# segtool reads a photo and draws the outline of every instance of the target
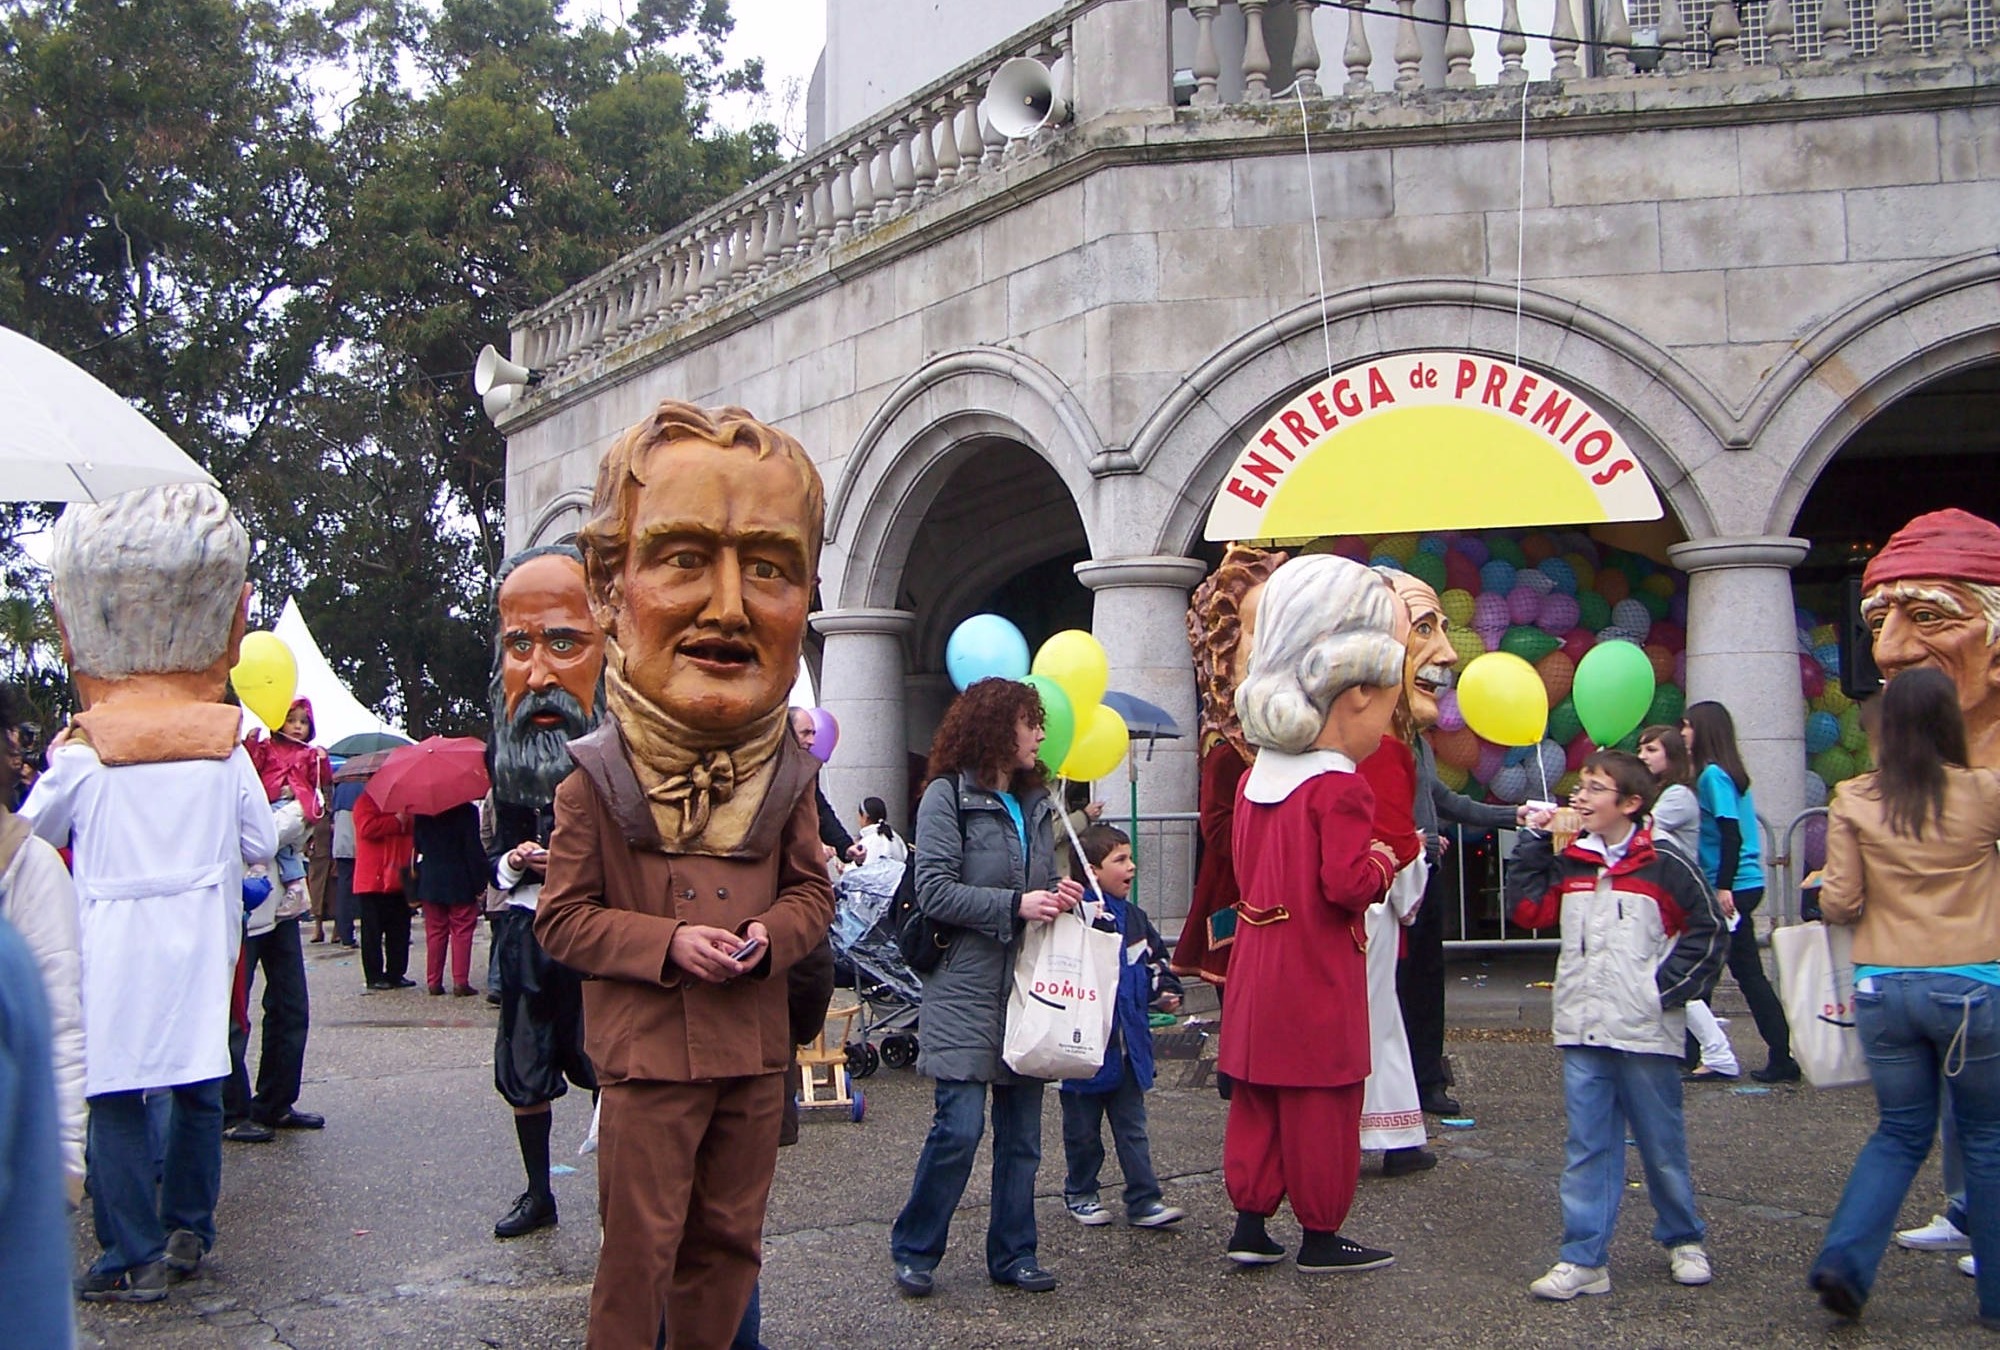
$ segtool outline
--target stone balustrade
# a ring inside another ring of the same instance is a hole
[[[1519,117],[1521,102],[1494,94],[1532,81],[1537,98],[1702,86],[1688,97],[1711,98],[1731,87],[1991,63],[1996,47],[1995,0],[1594,0],[1603,19],[1582,32],[1575,18],[1592,0],[1151,0],[1165,10],[1150,52],[1130,42],[1128,30],[1089,28],[1105,0],[1075,0],[1052,16],[658,238],[514,322],[512,355],[544,379],[503,422],[561,397],[565,380],[702,338],[722,317],[758,311],[776,294],[832,283],[849,260],[890,245],[907,232],[913,218],[946,215],[1011,191],[1013,179],[1063,159],[1063,145],[1106,111],[1183,132],[1302,96],[1330,126],[1384,108],[1420,111],[1431,103],[1443,119]],[[980,111],[994,72],[1019,55],[1041,60],[1078,123],[1010,141]],[[1134,87],[1155,90],[1153,108],[1132,108]],[[1076,89],[1079,67],[1107,86]],[[1077,35],[1108,50],[1071,52]]]

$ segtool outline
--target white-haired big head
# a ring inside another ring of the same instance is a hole
[[[1396,635],[1396,598],[1385,580],[1365,566],[1336,556],[1316,555],[1294,558],[1275,571],[1263,593],[1247,674],[1235,697],[1246,740],[1259,747],[1295,754],[1308,750],[1320,739],[1336,700],[1350,688],[1390,689],[1399,697],[1405,648]]]
[[[103,502],[68,506],[55,526],[51,563],[53,603],[74,674],[110,682],[142,675],[208,672],[232,657],[250,553],[249,540],[222,493],[208,484],[171,484],[126,493]]]

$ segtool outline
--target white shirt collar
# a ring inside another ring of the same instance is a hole
[[[1284,801],[1298,788],[1314,777],[1332,772],[1353,773],[1356,763],[1343,753],[1332,749],[1317,749],[1295,754],[1261,748],[1250,771],[1244,793],[1248,800],[1262,804],[1272,804]]]

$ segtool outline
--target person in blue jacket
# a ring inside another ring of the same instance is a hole
[[[1137,869],[1126,833],[1101,823],[1082,832],[1079,842],[1123,941],[1113,1029],[1103,1066],[1092,1079],[1063,1081],[1060,1092],[1067,1173],[1064,1196],[1070,1215],[1083,1226],[1109,1225],[1113,1216],[1099,1202],[1099,1175],[1105,1156],[1101,1127],[1109,1116],[1113,1143],[1123,1175],[1126,1216],[1130,1226],[1156,1229],[1171,1226],[1185,1217],[1184,1210],[1164,1204],[1150,1154],[1144,1099],[1155,1078],[1148,1006],[1159,996],[1155,986],[1166,970],[1157,960],[1146,915],[1127,898]]]

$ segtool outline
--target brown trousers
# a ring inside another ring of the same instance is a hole
[[[603,1243],[593,1290],[587,1344],[590,1350],[653,1350],[663,1322],[668,1350],[727,1350],[760,1274],[763,1221],[775,1167],[786,1077],[779,1074],[691,1083],[628,1081],[603,1088],[598,1163]]]

